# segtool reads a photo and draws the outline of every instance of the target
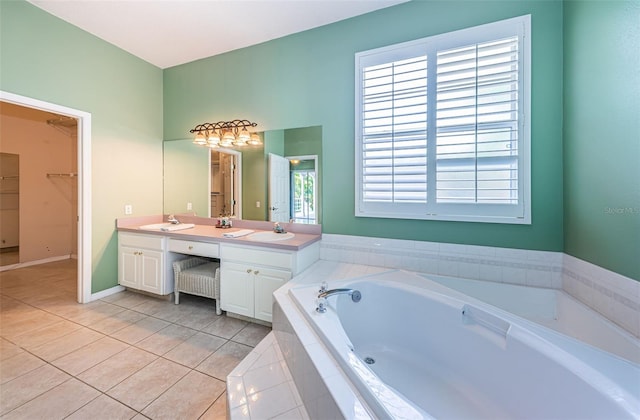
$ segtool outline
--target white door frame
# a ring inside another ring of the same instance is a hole
[[[318,202],[318,176],[319,178],[318,171],[318,155],[302,155],[298,156],[285,156],[289,161],[296,160],[314,160],[314,165],[315,177],[316,181],[314,183],[314,195],[316,206],[317,208]],[[314,223],[318,224],[318,212],[316,207],[315,221]]]
[[[235,205],[236,212],[232,217],[240,219],[242,214],[242,153],[236,150],[225,148],[220,148],[213,150],[222,153],[232,155],[234,156],[234,163],[235,167],[234,172],[234,198],[236,202],[236,207]],[[209,193],[208,200],[208,217],[212,218],[210,200],[212,189],[212,163],[211,150],[209,153],[209,166],[208,189]]]
[[[71,117],[78,119],[78,134],[77,139],[78,145],[78,213],[79,217],[78,224],[78,241],[77,302],[82,303],[87,303],[91,301],[91,278],[92,274],[91,247],[91,213],[91,114],[87,112],[0,90],[0,100],[5,102]]]

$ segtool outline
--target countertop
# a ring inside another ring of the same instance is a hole
[[[148,230],[138,228],[145,225],[166,222],[167,217],[162,215],[153,216],[122,218],[116,220],[116,227],[118,231],[161,236],[179,239],[206,242],[225,243],[284,250],[297,251],[321,240],[321,225],[305,225],[289,223],[279,224],[287,231],[295,234],[294,238],[277,241],[259,241],[248,239],[248,235],[236,238],[227,238],[222,234],[248,229],[258,232],[265,232],[272,231],[273,223],[253,221],[233,220],[233,227],[227,229],[215,228],[216,219],[193,216],[187,216],[175,215],[183,223],[194,223],[194,227],[188,229],[173,231]]]

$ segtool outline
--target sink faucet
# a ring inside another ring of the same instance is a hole
[[[168,222],[172,224],[178,224],[180,223],[178,219],[177,220],[173,214],[172,214],[168,216]]]
[[[283,227],[277,222],[274,225],[273,231],[276,233],[286,233]]]

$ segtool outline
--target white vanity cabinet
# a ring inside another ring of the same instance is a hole
[[[165,295],[173,292],[173,278],[171,265],[173,260],[166,251],[166,237],[124,232],[118,232],[118,283],[123,286],[160,295]]]
[[[273,292],[297,274],[309,266],[319,258],[319,243],[315,243],[298,251],[291,251],[222,243],[220,247],[221,257],[221,308],[225,311],[265,321],[272,322]]]

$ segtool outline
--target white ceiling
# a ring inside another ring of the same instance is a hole
[[[32,4],[162,69],[256,44],[338,21],[404,2],[409,0],[27,0]]]

